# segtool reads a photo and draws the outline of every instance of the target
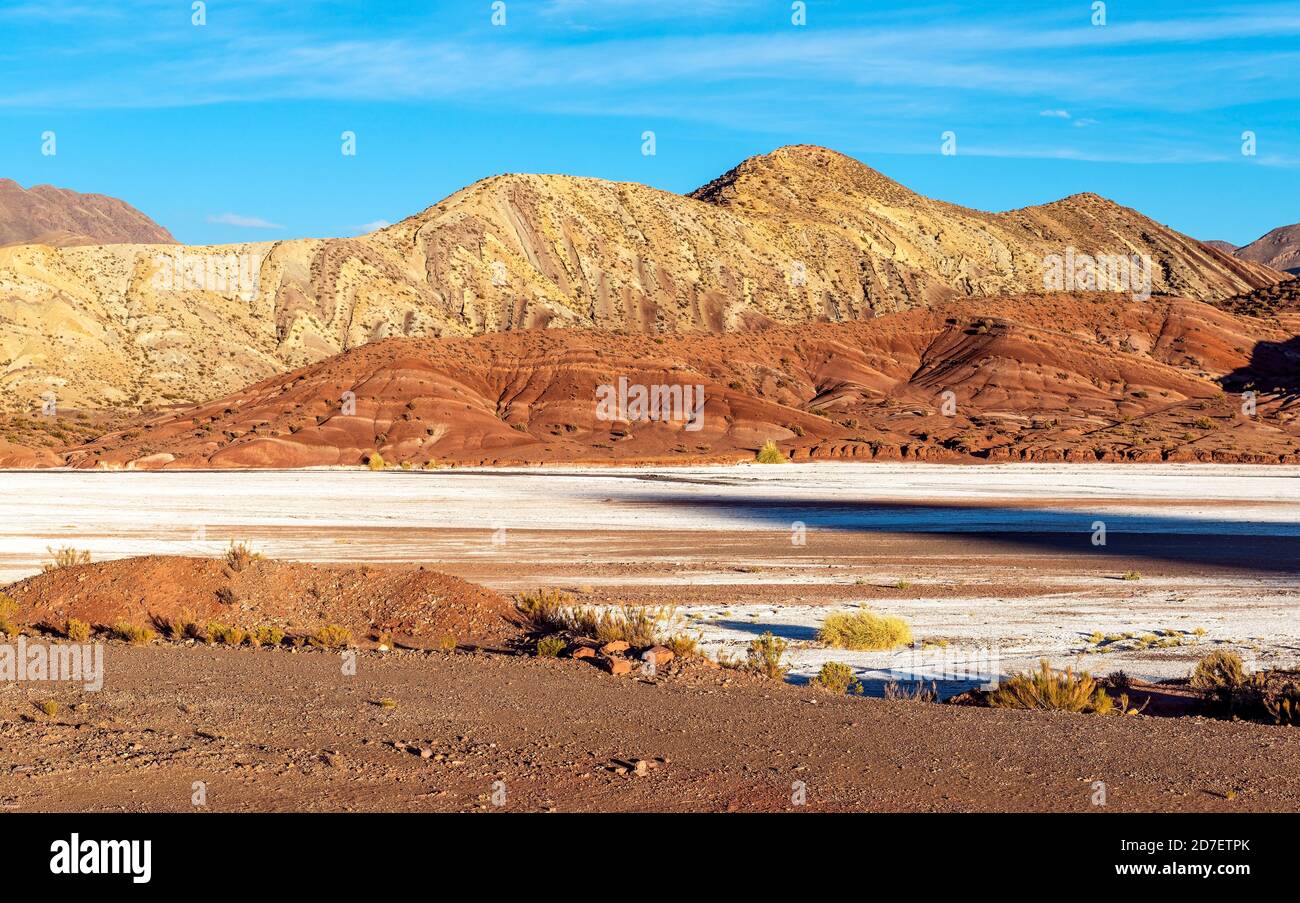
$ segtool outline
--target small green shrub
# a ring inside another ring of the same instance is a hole
[[[563,651],[567,644],[563,637],[556,635],[541,638],[537,644],[536,650],[539,657],[557,657]]]
[[[856,677],[853,668],[845,663],[831,661],[823,664],[819,672],[810,682],[814,687],[836,695],[841,695],[847,692],[852,692],[859,695],[863,692],[862,684]]]
[[[697,657],[699,653],[697,637],[686,633],[677,633],[664,640],[663,645],[672,651],[676,657],[684,659]]]
[[[278,646],[283,642],[285,634],[279,627],[267,625],[261,625],[249,629],[245,636],[245,643],[256,647],[267,646],[274,647]]]
[[[0,632],[10,636],[16,635],[20,629],[17,624],[20,607],[16,600],[0,591]]]
[[[549,633],[567,630],[567,614],[575,604],[575,599],[564,591],[540,588],[531,592],[520,593],[516,597],[516,608],[532,630]]]
[[[747,666],[749,670],[775,680],[783,680],[789,668],[783,661],[788,645],[787,641],[774,635],[771,631],[767,631],[752,641],[747,651]]]
[[[886,650],[912,643],[912,634],[909,625],[901,618],[890,616],[882,616],[866,611],[854,612],[835,612],[827,616],[818,634],[818,641],[828,646],[853,650]]]
[[[998,687],[986,696],[988,704],[993,707],[1111,714],[1116,711],[1113,701],[1088,673],[1075,674],[1070,668],[1060,672],[1054,671],[1044,658],[1038,670],[1013,675],[1001,681]]]
[[[113,635],[132,644],[141,645],[152,643],[156,637],[156,633],[150,628],[131,624],[124,619],[115,623],[112,628]]]
[[[1300,725],[1300,672],[1267,671],[1254,673],[1248,682],[1249,702],[1256,702],[1273,722],[1280,725]]]
[[[246,634],[242,629],[211,620],[207,625],[206,633],[209,643],[236,646],[243,644]]]
[[[62,568],[91,563],[91,553],[87,550],[79,550],[70,546],[57,547],[46,547],[51,556],[51,561],[42,567],[43,572],[49,572]]]
[[[225,560],[228,566],[235,572],[240,572],[253,562],[262,559],[262,555],[254,551],[248,543],[232,541],[225,554]],[[220,599],[224,602],[233,601],[234,596],[232,591],[227,586],[218,591],[218,598],[221,598],[222,590],[229,592],[229,599]]]
[[[768,440],[759,450],[756,454],[756,462],[762,464],[780,464],[787,463],[788,460],[772,440]]]
[[[1194,669],[1189,684],[1195,689],[1201,690],[1218,703],[1230,707],[1234,696],[1247,680],[1247,673],[1240,656],[1232,652],[1216,649],[1200,659]]]
[[[86,621],[74,618],[70,618],[65,622],[64,633],[67,638],[75,642],[84,642],[89,639],[91,633],[90,624]]]
[[[339,625],[328,624],[321,627],[308,638],[309,645],[317,648],[336,649],[345,647],[351,644],[352,638],[349,630]]]

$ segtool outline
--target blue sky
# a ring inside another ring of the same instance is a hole
[[[505,0],[505,26],[494,25],[492,2],[209,1],[204,26],[194,26],[190,0],[0,0],[0,176],[116,195],[141,208],[188,243],[348,235],[412,214],[478,178],[505,171],[559,172],[635,181],[686,192],[749,156],[789,143],[820,143],[850,154],[924,194],[983,209],[1002,210],[1094,190],[1199,237],[1246,243],[1276,226],[1300,221],[1300,3],[1107,2],[1104,25],[1093,25],[1092,1],[881,3],[864,0],[806,0],[806,26],[794,25],[790,0]],[[344,130],[357,134],[357,156],[339,153]],[[656,132],[656,156],[640,153],[644,130]],[[957,155],[939,153],[945,130],[957,135]],[[1256,155],[1242,155],[1242,132],[1256,133]],[[41,155],[45,131],[56,133],[57,154]]]

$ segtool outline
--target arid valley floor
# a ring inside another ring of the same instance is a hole
[[[193,782],[202,781],[213,809],[497,809],[624,810],[780,810],[794,808],[790,787],[803,782],[808,809],[924,810],[1091,809],[1094,781],[1105,781],[1111,809],[1247,811],[1300,809],[1300,737],[1293,728],[1168,714],[1179,694],[1155,693],[1143,715],[1120,718],[996,710],[881,698],[830,697],[804,685],[827,659],[849,662],[872,697],[889,681],[935,680],[944,696],[965,688],[944,673],[994,652],[1000,672],[1024,670],[1042,659],[1102,675],[1121,670],[1140,682],[1183,677],[1209,649],[1235,650],[1253,667],[1291,667],[1300,656],[1300,522],[1300,469],[1285,466],[805,464],[768,467],[471,469],[378,473],[334,469],[240,472],[8,472],[0,480],[0,583],[37,574],[51,546],[76,545],[98,562],[140,555],[219,557],[231,541],[246,542],[270,559],[371,566],[379,573],[422,565],[509,595],[538,587],[561,588],[585,605],[669,604],[710,655],[738,653],[763,630],[791,641],[787,684],[704,665],[617,677],[583,662],[486,651],[358,650],[355,676],[341,673],[338,651],[230,648],[199,643],[108,644],[104,690],[8,684],[0,692],[0,797],[9,809],[190,809]],[[910,621],[917,647],[901,653],[821,649],[812,637],[828,611],[860,606]],[[34,704],[52,697],[61,705],[53,717]]]

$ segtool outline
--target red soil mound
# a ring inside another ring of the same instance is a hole
[[[1259,360],[1271,374],[1287,359],[1294,340],[1283,324],[1184,299],[1156,297],[1142,301],[1095,292],[956,301],[861,322],[756,328],[746,332],[652,337],[570,329],[496,334],[461,340],[396,339],[373,343],[212,402],[149,418],[67,453],[68,463],[78,467],[282,467],[360,464],[377,453],[389,464],[593,462],[626,463],[748,459],[769,438],[794,458],[1201,461],[1272,463],[1300,461],[1299,402],[1274,378],[1262,386],[1255,414],[1244,414],[1236,387],[1250,388]],[[630,384],[704,386],[703,428],[687,431],[684,421],[602,420],[597,404],[598,386],[617,383],[624,376]]]
[[[221,559],[165,556],[148,556],[60,568],[13,584],[4,591],[19,603],[21,622],[61,627],[68,618],[78,618],[96,626],[109,626],[123,620],[138,626],[186,619],[205,625],[209,620],[243,628],[265,625],[281,627],[291,634],[309,633],[326,624],[344,625],[359,639],[382,632],[426,646],[450,636],[463,645],[497,646],[519,633],[512,604],[492,591],[454,577],[423,569],[327,566],[255,559],[238,570]]]

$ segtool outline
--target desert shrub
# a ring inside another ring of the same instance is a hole
[[[594,623],[594,638],[603,643],[622,640],[632,647],[642,647],[654,645],[659,642],[663,626],[673,619],[675,610],[671,607],[657,607],[624,605],[617,609],[602,611]],[[590,623],[586,618],[584,609],[583,620]]]
[[[997,688],[987,695],[987,702],[992,707],[1083,712],[1099,714],[1113,714],[1116,710],[1113,701],[1088,673],[1075,674],[1071,668],[1055,672],[1044,658],[1037,671],[1019,673],[1002,680]]]
[[[219,644],[237,646],[243,644],[246,634],[242,629],[214,621],[209,621],[206,629],[208,641],[214,644]]]
[[[533,592],[520,594],[516,598],[516,607],[532,629],[540,633],[567,633],[596,640],[603,643],[622,640],[635,648],[659,644],[665,628],[675,617],[675,608],[623,605],[615,609],[600,609],[588,606],[577,606],[574,597],[562,591],[540,589]]]
[[[448,653],[455,652],[459,646],[458,640],[455,636],[448,634],[443,634],[438,641],[438,646],[439,650]]]
[[[856,679],[855,673],[849,664],[831,661],[823,664],[819,672],[809,683],[816,688],[838,695],[851,691],[857,694],[862,694],[863,690],[861,682]]]
[[[233,571],[238,572],[243,571],[252,561],[262,560],[262,555],[254,551],[248,543],[232,541],[225,554],[225,560],[227,564]],[[233,601],[233,591],[230,591],[230,601]],[[217,592],[220,599],[221,590]],[[230,590],[227,586],[222,590]],[[223,603],[228,601],[222,598]]]
[[[683,659],[697,657],[699,653],[697,637],[686,633],[677,633],[664,640],[663,645],[672,651],[676,657]]]
[[[278,627],[267,625],[261,625],[248,630],[245,639],[248,644],[254,646],[279,646],[283,641],[285,635],[283,630]]]
[[[308,641],[313,647],[331,649],[343,648],[351,643],[352,639],[350,631],[339,625],[329,624],[321,627],[309,637]]]
[[[0,632],[11,636],[17,634],[20,628],[16,625],[20,607],[16,600],[4,593],[0,592]]]
[[[89,639],[91,632],[90,624],[86,621],[74,618],[70,618],[66,620],[64,627],[64,635],[70,640],[77,642],[84,642]]]
[[[567,613],[573,608],[575,601],[573,597],[563,591],[540,588],[531,592],[520,593],[516,597],[516,608],[532,629],[541,632],[558,632],[567,629]]]
[[[1300,672],[1292,671],[1267,671],[1254,673],[1249,680],[1246,691],[1249,695],[1249,702],[1254,704],[1275,723],[1281,725],[1300,725]]]
[[[1135,570],[1131,570],[1126,572],[1122,575],[1122,579],[1126,581],[1137,581],[1142,579],[1142,576],[1140,572]]]
[[[587,637],[601,643],[622,641],[630,646],[652,646],[659,642],[667,625],[671,623],[676,614],[676,609],[672,607],[655,608],[648,605],[620,605],[620,608],[606,608],[602,609],[585,607],[568,609],[563,615],[564,629],[577,637]]]
[[[48,716],[53,717],[57,716],[60,710],[60,706],[58,702],[54,700],[45,700],[38,703],[38,707],[42,712]]]
[[[112,628],[113,636],[136,645],[143,645],[153,642],[156,637],[155,631],[147,627],[134,625],[124,620],[115,623]]]
[[[51,557],[51,561],[42,567],[43,572],[49,572],[62,568],[91,563],[91,553],[87,550],[79,550],[70,546],[57,547],[46,547]]]
[[[887,700],[901,700],[933,703],[937,701],[938,697],[937,685],[933,682],[928,685],[923,681],[906,684],[895,681],[891,681],[884,686],[884,695]]]
[[[1219,704],[1231,707],[1235,696],[1246,681],[1247,673],[1240,656],[1232,652],[1220,650],[1216,650],[1203,657],[1194,668],[1190,681],[1191,687],[1202,691]]]
[[[747,668],[754,672],[775,680],[783,680],[789,667],[784,663],[783,658],[788,647],[787,641],[774,635],[771,631],[767,631],[751,642],[747,652]]]
[[[222,586],[217,589],[215,593],[217,599],[221,604],[230,605],[236,601],[236,595],[233,589],[229,586]]]
[[[556,657],[563,651],[567,644],[563,637],[555,635],[545,637],[538,641],[536,649],[538,657]]]
[[[895,648],[913,642],[910,626],[901,618],[890,616],[882,616],[866,611],[853,612],[835,612],[827,616],[817,636],[818,641],[828,646],[853,650],[883,650]]]
[[[383,458],[378,451],[374,451],[368,458],[366,462],[370,471],[381,471],[386,468],[386,464]]]
[[[1300,725],[1300,670],[1269,670],[1248,672],[1234,653],[1215,652],[1201,660],[1193,674],[1192,685],[1204,691],[1209,699],[1222,709],[1222,713],[1260,721],[1269,721],[1281,725]]]
[[[787,459],[772,440],[768,440],[759,450],[756,454],[756,462],[762,464],[778,464],[787,463]]]

